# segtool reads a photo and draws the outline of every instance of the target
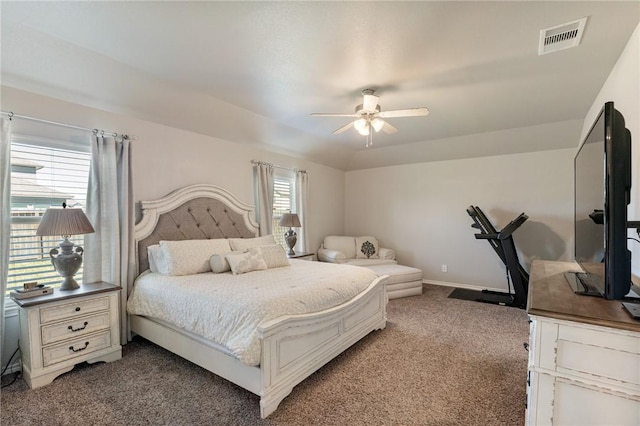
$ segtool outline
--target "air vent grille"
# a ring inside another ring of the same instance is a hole
[[[578,46],[581,40],[587,20],[586,17],[581,19],[546,29],[540,31],[539,54],[540,55],[557,51]]]

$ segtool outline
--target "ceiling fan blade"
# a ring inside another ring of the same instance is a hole
[[[360,114],[356,114],[354,113],[350,114],[340,113],[312,113],[311,116],[324,116],[343,117],[353,117],[355,118],[360,117]]]
[[[378,117],[385,118],[410,117],[419,116],[425,116],[429,114],[429,110],[425,107],[421,107],[419,108],[414,108],[398,110],[383,111],[377,114]]]
[[[372,113],[376,112],[376,108],[378,104],[379,97],[374,95],[366,94],[365,93],[363,102],[362,111],[369,112],[367,113]]]
[[[397,132],[399,130],[387,122],[385,120],[383,126],[381,129],[381,130],[387,134],[392,134]]]
[[[355,122],[351,122],[334,131],[333,134],[339,134],[353,127],[354,123]]]

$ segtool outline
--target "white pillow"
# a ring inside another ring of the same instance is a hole
[[[269,269],[274,268],[282,267],[290,265],[289,260],[283,247],[278,244],[271,245],[263,246],[259,247],[262,255]]]
[[[380,247],[379,250],[379,256],[381,259],[394,260],[395,260],[395,254],[394,250],[387,248]]]
[[[356,259],[379,259],[379,247],[377,239],[368,235],[363,237],[356,237]]]
[[[270,234],[265,236],[253,238],[229,238],[229,242],[231,247],[231,250],[236,251],[241,251],[243,252],[251,248],[256,247],[268,245],[272,245],[277,244],[272,234]]]
[[[196,274],[211,271],[210,260],[211,256],[218,253],[225,253],[231,251],[229,243],[227,239],[200,239],[198,240],[166,241],[160,241],[160,244],[166,267],[165,275],[170,275],[175,276]]]
[[[267,269],[267,265],[261,253],[260,249],[256,247],[249,250],[248,252],[240,254],[230,254],[226,256],[228,262],[234,275],[237,275],[253,271],[265,270]]]
[[[232,251],[225,253],[215,254],[211,256],[210,261],[211,270],[215,273],[221,273],[226,272],[232,270],[226,258],[227,255],[236,254],[243,254],[239,251]]]
[[[356,258],[356,246],[354,237],[346,236],[327,236],[324,240],[324,248],[337,251],[343,253],[347,259],[352,259]]]
[[[162,270],[166,270],[166,266],[162,254],[162,250],[159,244],[153,244],[155,245],[148,246],[147,249],[149,268],[151,272],[158,273],[158,272],[162,273]]]

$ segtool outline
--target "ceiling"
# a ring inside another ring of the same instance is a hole
[[[351,158],[364,150],[388,149],[408,144],[428,146],[438,160],[438,145],[430,142],[489,132],[583,119],[640,19],[640,1],[500,2],[395,2],[1,2],[2,43],[1,84],[236,142],[250,144],[348,170]],[[361,90],[375,88],[383,110],[427,106],[431,112],[427,117],[388,119],[399,131],[393,135],[374,134],[374,148],[365,148],[365,138],[353,130],[334,136],[331,132],[348,122],[348,118],[310,117],[313,112],[351,112],[362,101]],[[589,17],[580,47],[539,56],[537,52],[540,30],[584,17]],[[458,157],[477,152],[457,143]],[[556,148],[575,147],[577,140],[558,141]],[[496,154],[509,153],[510,146],[502,146]]]

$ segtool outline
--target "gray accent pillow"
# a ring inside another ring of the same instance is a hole
[[[231,268],[228,261],[227,262],[226,256],[229,255],[242,254],[242,251],[233,251],[229,252],[217,254],[212,255],[210,259],[210,264],[211,268],[214,273],[221,273],[231,271]]]

